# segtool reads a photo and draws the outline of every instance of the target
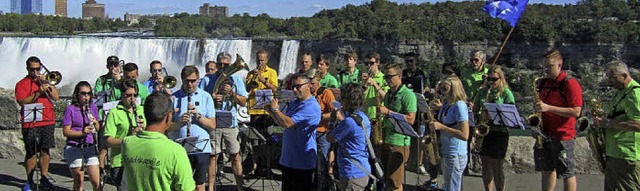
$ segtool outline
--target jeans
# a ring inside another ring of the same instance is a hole
[[[463,173],[468,161],[467,155],[450,155],[445,157],[442,163],[443,167],[443,178],[444,182],[443,189],[446,191],[457,191],[461,190]]]
[[[328,142],[326,133],[317,133],[316,139],[317,143],[317,169],[315,179],[317,187],[318,185],[318,190],[328,190],[329,182],[331,181],[328,172],[329,163],[328,162],[328,155],[330,148],[331,144]]]

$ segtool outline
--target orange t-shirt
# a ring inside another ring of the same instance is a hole
[[[327,88],[325,88],[322,93],[315,96],[317,101],[318,101],[322,112],[322,114],[330,113],[332,111],[333,107],[332,102],[335,101],[335,98],[332,92],[332,91]],[[320,124],[318,125],[317,132],[321,132],[322,133],[327,131],[327,127],[329,120],[329,119],[322,118]]]

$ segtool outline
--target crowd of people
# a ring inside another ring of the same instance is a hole
[[[183,66],[180,75],[181,87],[172,87],[174,77],[163,75],[163,63],[154,59],[149,65],[151,77],[142,83],[138,81],[139,71],[136,63],[125,63],[116,56],[107,57],[107,73],[99,77],[92,86],[87,80],[76,83],[61,124],[66,141],[64,157],[73,178],[73,190],[83,190],[85,172],[94,190],[102,190],[106,179],[120,190],[214,190],[220,169],[217,162],[225,151],[230,159],[237,190],[246,190],[245,178],[272,173],[268,163],[270,140],[256,141],[252,144],[253,163],[243,175],[241,131],[245,124],[268,139],[274,125],[283,128],[279,163],[282,173],[282,190],[373,190],[402,190],[411,146],[418,146],[416,172],[430,176],[421,188],[428,190],[462,190],[463,176],[470,163],[481,164],[483,190],[505,190],[506,180],[503,167],[509,142],[509,127],[505,124],[496,124],[490,121],[486,103],[516,104],[504,71],[500,66],[487,64],[487,56],[482,50],[469,53],[469,63],[459,68],[452,64],[445,64],[442,70],[443,77],[431,88],[426,74],[417,67],[419,54],[406,54],[405,64],[383,63],[379,53],[371,53],[364,56],[365,71],[356,68],[360,57],[354,51],[344,55],[345,69],[333,75],[328,68],[338,65],[322,54],[313,59],[310,53],[301,54],[299,70],[279,82],[277,71],[269,67],[269,52],[262,50],[256,52],[257,66],[244,79],[235,73],[245,62],[232,62],[232,56],[225,52],[219,53],[215,61],[207,61],[204,74],[193,65]],[[535,170],[542,173],[542,190],[555,190],[556,179],[563,178],[565,190],[577,190],[575,147],[577,118],[583,115],[583,91],[577,79],[571,77],[562,69],[564,60],[560,51],[552,50],[543,55],[542,75],[535,81],[536,99],[533,110],[542,118],[538,133],[534,150]],[[627,64],[618,61],[607,64],[605,81],[616,90],[611,107],[605,108],[607,116],[594,116],[595,128],[603,131],[605,190],[640,190],[640,85],[631,77]],[[55,111],[52,102],[60,99],[58,90],[44,72],[41,60],[34,56],[26,60],[27,75],[15,85],[15,97],[24,116],[33,110],[41,110],[42,117],[37,119],[22,118],[22,132],[26,151],[25,164],[27,181],[22,190],[31,190],[35,185],[46,190],[55,187],[48,179],[50,151],[54,146]],[[422,136],[437,135],[437,153],[427,153]],[[436,163],[423,163],[424,155],[434,155],[441,159]],[[250,120],[242,121],[239,111],[247,108]],[[406,132],[404,122],[419,134],[418,138]],[[479,125],[487,125],[488,134],[477,134]],[[33,180],[38,160],[40,164],[39,182]],[[418,106],[425,97],[429,104],[425,111]],[[481,190],[479,186],[467,190]]]

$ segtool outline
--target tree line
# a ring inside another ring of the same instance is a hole
[[[492,18],[481,9],[485,1],[445,2],[413,4],[400,4],[383,0],[374,0],[362,5],[347,5],[339,9],[322,10],[310,17],[273,18],[266,14],[251,16],[247,13],[234,15],[230,17],[219,16],[215,17],[207,17],[185,13],[176,14],[172,17],[163,17],[156,20],[155,30],[157,36],[168,37],[222,38],[231,37],[318,39],[411,40],[416,39],[443,42],[500,41],[511,28],[506,21]],[[551,42],[555,41],[584,43],[597,42],[615,42],[640,43],[640,3],[636,0],[582,0],[574,4],[558,5],[530,4],[525,11],[512,36],[512,41],[542,41]],[[50,16],[5,14],[0,16],[0,32],[69,33],[76,31],[91,32],[109,30],[114,31],[127,25],[120,19],[113,20],[96,18],[88,20]]]

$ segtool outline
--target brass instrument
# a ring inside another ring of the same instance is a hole
[[[45,71],[44,75],[44,79],[40,79],[42,85],[43,84],[48,84],[54,86],[60,83],[62,78],[62,76],[60,72],[56,71],[52,71],[48,70],[44,64],[41,64],[42,67]]]
[[[162,83],[163,87],[171,89],[175,87],[177,83],[177,81],[176,77],[168,75],[168,73],[165,67],[163,67],[162,70],[164,71],[165,75],[164,79]]]
[[[258,65],[254,70],[250,71],[250,75],[251,73],[255,73],[254,74],[251,79],[248,79],[246,85],[246,90],[249,92],[254,89],[258,87],[259,83],[258,79],[262,78],[262,74],[266,69],[266,65],[264,66]]]
[[[435,103],[441,101],[437,98],[434,98],[429,105],[429,109],[428,112],[424,113],[422,117],[425,121],[425,125],[427,126],[427,130],[429,130],[429,134],[425,135],[422,141],[425,146],[427,154],[427,156],[431,165],[439,165],[440,163],[439,140],[436,132],[435,131],[431,131],[429,127],[428,126],[431,122],[435,121],[435,118],[433,112],[434,111],[432,107],[432,106],[437,104]]]
[[[542,115],[541,111],[531,115],[527,117],[529,124],[534,132],[533,138],[534,137],[536,141],[534,146],[538,149],[542,149],[543,147],[543,143],[546,137],[542,131],[543,125],[542,119]],[[533,80],[534,94],[535,99],[534,101],[534,105],[541,101],[539,94],[538,80],[542,80],[540,79],[542,78],[538,77]]]
[[[583,116],[579,118],[577,122],[579,131],[584,133],[587,140],[593,156],[599,164],[599,168],[601,172],[604,172],[606,155],[605,150],[604,129],[596,127],[592,120],[594,118],[599,118],[604,116],[604,111],[602,107],[602,103],[596,99],[592,99],[587,102],[592,108],[591,112],[591,116]]]
[[[488,124],[490,118],[488,114],[488,111],[482,106],[477,106],[484,108],[480,110],[477,116],[478,123],[474,129],[473,133],[473,137],[471,145],[472,152],[476,153],[480,153],[482,149],[483,140],[486,135],[488,135],[490,128]],[[491,102],[489,99],[492,92],[490,87],[485,87],[488,89],[487,92],[484,102]]]
[[[245,68],[246,64],[243,58],[238,54],[237,53],[237,58],[235,62],[229,66],[225,67],[223,72],[220,72],[216,81],[213,88],[213,95],[217,94],[220,90],[221,85],[230,81],[233,83],[231,79],[230,80],[230,76],[239,71]],[[232,99],[228,93],[225,93],[223,99],[221,103],[216,103],[216,109],[220,109],[222,104],[231,100],[235,100],[235,98]],[[228,106],[225,110],[229,111],[231,110],[231,106],[235,106],[235,104],[230,104],[226,105]]]
[[[372,143],[375,144],[381,144],[383,143],[384,135],[384,131],[382,126],[383,124],[383,119],[384,117],[380,112],[379,108],[381,108],[382,104],[378,96],[376,96],[376,118],[371,120],[372,128]],[[368,87],[368,83],[367,82],[370,76],[368,71],[367,73],[363,73],[362,76],[363,77],[362,82],[361,82],[364,87]]]

